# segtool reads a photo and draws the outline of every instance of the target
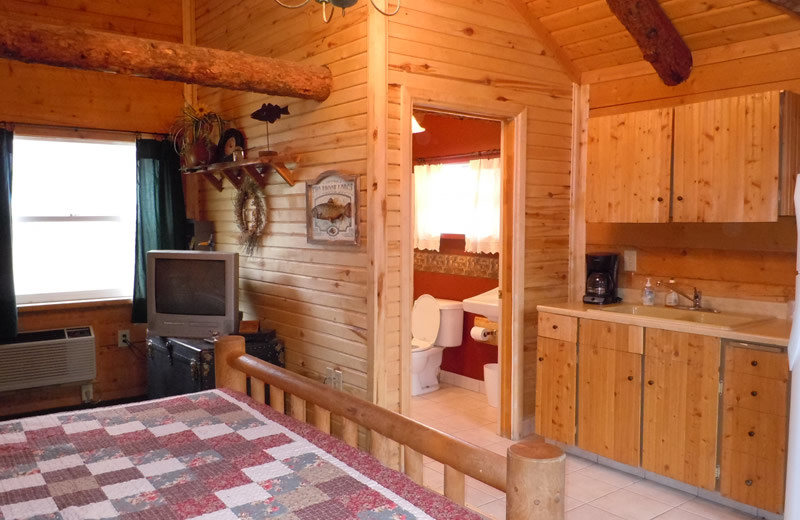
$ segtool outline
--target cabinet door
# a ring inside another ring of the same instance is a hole
[[[673,222],[750,222],[777,221],[780,160],[780,92],[768,92],[685,105],[675,108],[674,182],[673,195]]]
[[[610,222],[655,223],[669,221],[669,212],[672,148],[672,130],[673,108],[653,110],[599,117],[589,119],[588,130],[586,216],[587,222]]]
[[[638,354],[581,344],[579,355],[578,447],[632,466],[640,466],[641,390],[642,356]]]
[[[539,435],[568,444],[574,444],[575,440],[576,365],[577,359],[577,344],[539,336],[537,346],[537,367],[535,413],[535,429]]]
[[[693,485],[713,490],[716,483],[717,447],[719,395],[720,338],[646,328],[645,341],[642,464],[644,469]]]

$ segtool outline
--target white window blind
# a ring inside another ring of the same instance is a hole
[[[36,138],[15,136],[13,146],[12,195],[14,280],[18,303],[31,303],[131,296],[133,283],[136,197],[136,155],[134,142],[117,142]]]

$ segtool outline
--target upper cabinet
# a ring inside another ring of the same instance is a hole
[[[779,215],[794,215],[792,200],[795,177],[800,171],[800,95],[776,91],[708,101],[678,106],[674,108],[600,117],[590,119],[587,171],[587,221],[594,222],[758,222],[776,221]]]
[[[669,222],[670,174],[672,146],[673,109],[667,108],[593,118],[589,118],[588,143],[586,217],[589,222],[627,222],[646,223]]]

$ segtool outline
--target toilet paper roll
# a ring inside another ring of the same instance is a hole
[[[473,326],[470,332],[471,337],[475,340],[481,342],[485,342],[491,337],[494,332],[493,330],[482,327]]]

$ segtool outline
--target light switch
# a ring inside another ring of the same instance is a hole
[[[637,270],[637,250],[625,250],[623,258],[624,270],[627,272],[632,272]]]

